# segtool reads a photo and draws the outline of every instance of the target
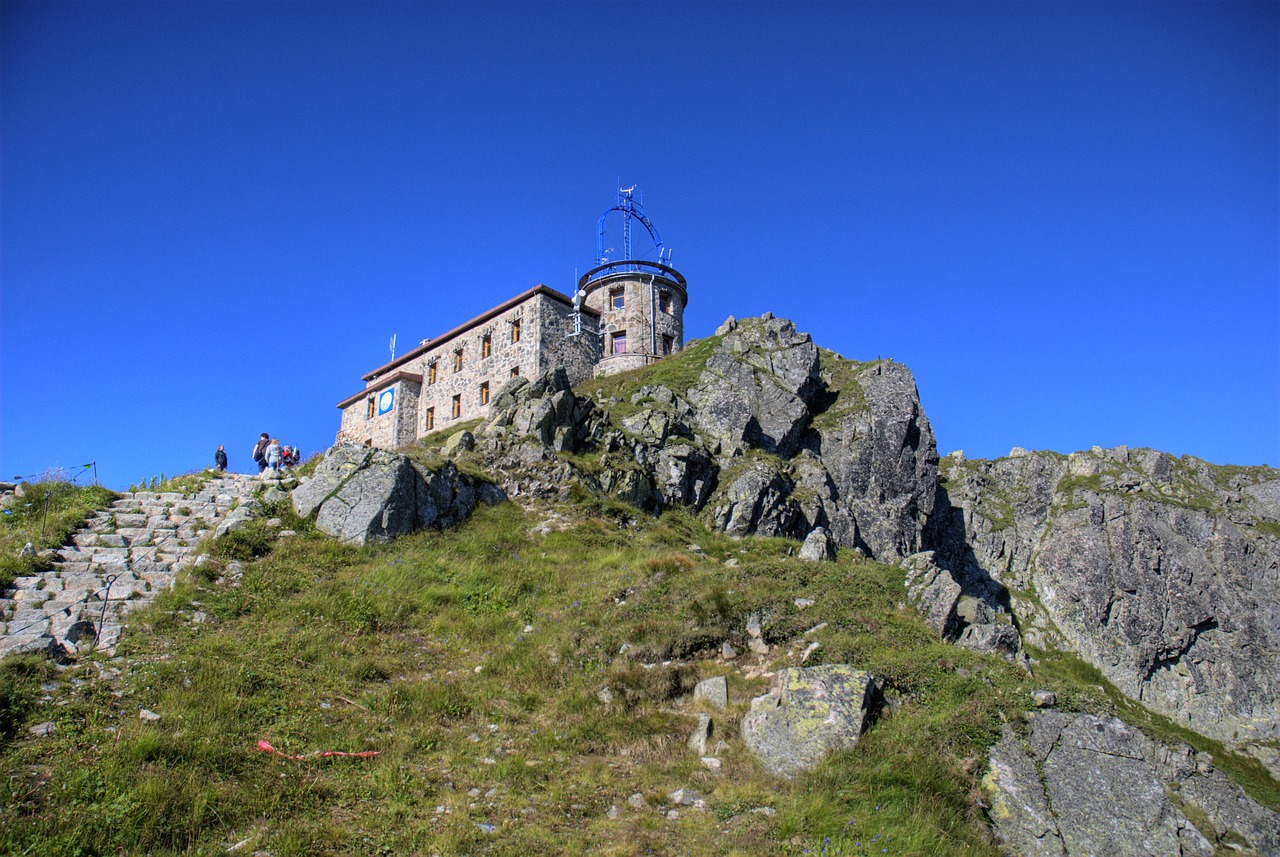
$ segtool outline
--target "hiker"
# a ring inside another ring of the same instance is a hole
[[[274,471],[279,471],[281,463],[281,447],[278,437],[270,441],[265,451],[266,464]]]
[[[215,453],[215,466],[218,471],[226,471],[228,465],[227,456],[223,445],[220,444]]]
[[[269,443],[269,434],[264,432],[260,436],[253,449],[252,459],[258,464],[258,472],[261,473],[267,468],[266,450]]]

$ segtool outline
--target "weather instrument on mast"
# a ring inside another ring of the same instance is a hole
[[[622,256],[616,261],[621,262],[645,260],[662,264],[670,264],[672,252],[670,248],[665,248],[657,230],[643,212],[642,203],[635,198],[636,185],[626,188],[619,188],[616,204],[602,214],[598,222],[596,266],[608,265],[620,246]],[[633,221],[638,222],[647,234],[647,239],[633,227]]]

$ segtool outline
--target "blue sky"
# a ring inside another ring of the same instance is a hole
[[[635,184],[689,286],[686,336],[708,335],[727,315],[785,315],[824,346],[856,359],[891,357],[912,367],[941,450],[995,458],[1015,447],[1069,451],[1096,445],[1148,446],[1225,463],[1280,465],[1280,120],[1280,3],[750,3],[4,2],[0,55],[0,479],[93,461],[110,487],[204,467],[222,442],[239,470],[261,430],[313,452],[329,446],[340,422],[335,403],[362,388],[361,375],[386,361],[393,332],[402,351],[540,282],[565,291],[594,260],[596,222],[622,185]]]

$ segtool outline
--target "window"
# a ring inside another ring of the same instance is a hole
[[[611,354],[625,354],[627,351],[626,331],[617,331],[612,335],[611,344]]]
[[[518,318],[511,321],[512,328],[511,331],[511,342],[516,343],[520,341],[521,335],[521,319]]]
[[[370,419],[374,417],[376,412],[375,397],[370,396],[367,401],[367,411],[366,418]]]
[[[625,308],[625,292],[624,288],[618,287],[610,290],[610,307],[614,310],[621,310]]]
[[[454,373],[461,371],[463,364],[463,349],[460,348],[454,351],[454,367],[453,369]]]
[[[510,371],[510,377],[514,378],[519,376],[520,372],[518,366],[513,366]]]
[[[481,346],[481,358],[487,358],[491,355],[492,347],[492,338],[491,334],[486,334],[482,337]]]
[[[672,336],[664,335],[662,338],[662,354],[669,355],[673,352],[674,340]]]
[[[428,432],[434,429],[434,406],[426,409],[425,417],[426,421],[425,427]]]
[[[481,405],[485,405],[488,404],[490,396],[490,386],[488,380],[480,384],[479,396]]]
[[[452,396],[452,401],[451,416],[455,419],[461,416],[461,395],[460,394]]]
[[[437,372],[438,364],[436,361],[432,361],[428,366],[428,385],[434,385],[437,380]]]
[[[658,307],[660,311],[666,314],[671,314],[672,310],[671,293],[664,291],[660,291],[658,295]]]

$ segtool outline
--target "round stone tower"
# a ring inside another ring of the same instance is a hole
[[[621,190],[618,203],[600,218],[597,265],[579,279],[577,299],[599,314],[602,355],[595,369],[596,376],[613,374],[647,365],[681,349],[683,345],[683,314],[688,298],[685,278],[670,265],[670,249],[664,249],[656,230],[633,197],[634,187]],[[607,257],[614,249],[605,250],[606,221],[615,211],[622,215],[622,260],[610,261]],[[654,246],[643,255],[656,254],[658,262],[634,258],[631,236],[633,219],[645,228]]]

